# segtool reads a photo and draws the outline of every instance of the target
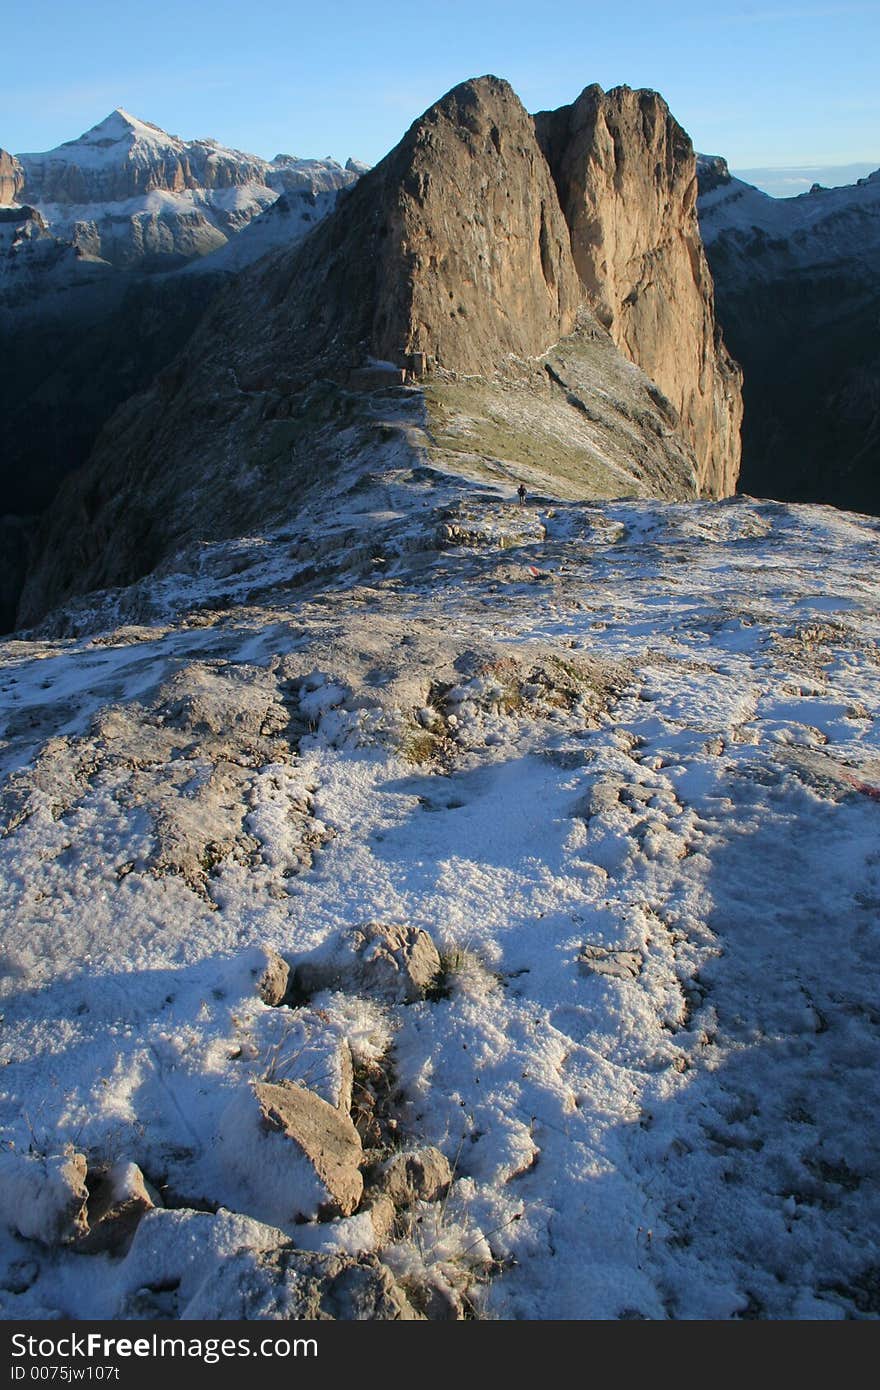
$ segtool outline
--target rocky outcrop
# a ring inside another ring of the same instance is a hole
[[[700,197],[719,188],[723,188],[730,184],[731,177],[727,161],[721,156],[714,156],[697,154],[696,158],[697,164],[698,192]]]
[[[77,1243],[77,1251],[86,1254],[109,1252],[120,1254],[128,1248],[143,1216],[155,1206],[140,1168],[130,1161],[120,1160],[102,1171],[89,1175],[89,1199],[87,1213],[89,1230]]]
[[[532,121],[508,83],[489,77],[457,86],[413,124],[398,146],[345,196],[333,217],[298,252],[273,261],[245,292],[269,298],[271,320],[247,331],[241,354],[248,384],[275,382],[296,385],[313,378],[317,368],[340,376],[372,359],[397,363],[420,353],[428,366],[456,372],[488,372],[511,355],[537,356],[574,328],[580,288],[552,179],[536,141]],[[237,296],[236,318],[244,301]]]
[[[131,581],[188,540],[266,524],[268,516],[289,514],[301,502],[303,481],[315,479],[318,439],[349,406],[339,399],[353,368],[421,351],[435,370],[488,373],[518,356],[538,355],[573,328],[580,291],[564,219],[529,117],[507,83],[488,78],[458,87],[416,122],[385,160],[344,193],[335,211],[300,245],[265,257],[218,299],[186,351],[146,395],[129,402],[112,423],[86,471],[63,489],[44,536],[66,519],[60,551],[50,541],[22,599],[21,622],[30,621],[65,593]],[[192,508],[177,505],[183,489],[200,498]],[[282,448],[284,468],[264,471]],[[340,457],[334,438],[327,467]]]
[[[20,336],[23,321],[30,316],[34,302],[41,294],[77,287],[101,274],[100,268],[84,264],[81,255],[71,242],[53,236],[39,211],[29,205],[0,206],[0,324],[7,322]]]
[[[372,995],[391,1003],[411,1003],[423,997],[436,981],[442,968],[439,954],[429,934],[420,928],[399,924],[369,923],[345,932],[311,957],[302,959],[295,970],[298,990],[308,995],[324,989],[341,989],[352,993]]]
[[[386,201],[387,221],[381,232],[382,252],[371,347],[378,358],[421,352],[434,364],[459,372],[484,372],[507,354],[536,356],[574,328],[580,291],[551,178],[536,142],[532,122],[509,85],[492,77],[454,89],[414,125],[392,158],[387,174],[399,184],[401,196]]]
[[[15,156],[0,148],[0,205],[16,204],[19,200],[19,196],[24,185],[24,173],[20,164]]]
[[[697,224],[695,155],[690,140],[657,92],[617,88],[606,93],[595,84],[587,88],[573,105],[535,116],[536,131],[554,176],[570,233],[573,258],[592,305],[620,350],[655,382],[677,409],[680,429],[695,451],[701,494],[719,497],[733,493],[740,467],[741,375],[724,347],[715,321],[713,287]]]

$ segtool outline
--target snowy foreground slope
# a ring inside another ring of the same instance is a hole
[[[373,1316],[475,1312],[494,1318],[844,1318],[878,1313],[877,1188],[880,598],[874,567],[880,522],[830,509],[759,502],[532,504],[425,469],[392,473],[330,499],[286,533],[200,547],[178,571],[79,605],[55,630],[1,647],[3,837],[0,841],[4,984],[2,1039],[2,1293],[4,1316],[277,1316],[302,1311],[303,1269],[381,1271],[388,1287]],[[443,1200],[416,1200],[383,1227],[368,1203],[344,1218],[295,1222],[264,1136],[246,1143],[254,1081],[296,1080],[341,1106],[343,1040],[376,1105],[363,1171],[398,1145],[442,1149],[455,1178]],[[410,1004],[342,987],[270,1007],[255,990],[268,946],[294,965],[350,927],[373,921],[424,928],[444,958],[441,985]],[[166,1208],[145,1215],[129,1248],[97,1254],[52,1242],[51,1182],[67,1146],[97,1167],[136,1162]],[[36,1182],[30,1238],[12,1233],[29,1180]]]

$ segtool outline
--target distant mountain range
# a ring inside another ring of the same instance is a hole
[[[722,157],[699,157],[699,221],[715,283],[719,319],[727,341],[744,371],[743,465],[739,485],[744,492],[790,500],[825,502],[867,512],[880,511],[880,169],[846,187],[816,190],[793,198],[775,199],[731,175]]]
[[[788,198],[809,191],[815,185],[831,188],[849,185],[870,174],[877,166],[871,162],[858,162],[842,165],[819,164],[791,166],[775,166],[737,167],[731,171],[734,177],[743,182],[748,183],[777,198]]]
[[[220,248],[285,193],[328,194],[355,181],[364,166],[350,160],[345,168],[331,159],[304,159],[279,153],[272,161],[221,146],[213,140],[184,141],[119,108],[78,138],[49,151],[11,157],[14,201],[37,209],[52,235],[75,246],[84,256],[122,267],[164,269]]]
[[[83,135],[48,152],[14,155],[0,149],[0,352],[5,366],[0,378],[0,416],[4,423],[4,447],[0,456],[0,535],[7,564],[0,579],[0,628],[10,624],[34,519],[51,501],[62,478],[85,462],[99,429],[116,406],[145,385],[179,350],[222,280],[279,244],[295,242],[331,211],[340,190],[352,185],[368,166],[350,158],[345,167],[334,161],[279,154],[271,162],[206,140],[184,141],[119,108]]]

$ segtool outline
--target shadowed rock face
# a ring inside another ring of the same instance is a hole
[[[814,190],[796,197],[775,198],[731,175],[722,157],[700,155],[700,219],[717,291],[718,314],[726,337],[745,371],[742,488],[749,493],[794,501],[821,502],[864,512],[880,513],[880,347],[876,328],[880,319],[880,170],[850,186]]]
[[[741,375],[723,346],[715,322],[713,286],[702,245],[696,213],[696,164],[692,143],[657,92],[617,88],[607,93],[593,84],[572,105],[535,116],[537,134],[553,174],[570,232],[574,263],[596,314],[609,330],[617,347],[655,381],[678,411],[681,431],[695,449],[701,493],[719,497],[734,492],[740,463]]]
[[[19,623],[33,623],[63,598],[95,588],[130,583],[193,540],[229,536],[297,514],[307,490],[326,486],[342,462],[375,469],[376,456],[359,464],[365,409],[347,389],[353,371],[375,359],[400,363],[405,354],[423,353],[429,375],[441,381],[476,379],[511,406],[499,379],[517,375],[519,420],[505,422],[505,438],[477,452],[514,461],[520,456],[512,433],[531,437],[534,411],[542,409],[550,375],[601,471],[611,457],[595,411],[561,371],[536,361],[571,334],[592,363],[583,390],[597,388],[611,422],[613,455],[638,440],[638,479],[619,469],[597,495],[617,495],[635,485],[639,495],[693,496],[696,476],[713,493],[733,490],[738,416],[717,386],[709,281],[698,242],[686,241],[693,224],[692,155],[684,133],[665,115],[666,162],[649,211],[628,232],[630,249],[661,235],[663,219],[681,227],[682,253],[672,237],[662,296],[678,294],[686,260],[691,309],[648,319],[627,355],[674,361],[676,348],[687,359],[674,408],[618,355],[585,303],[573,247],[588,242],[576,217],[571,234],[534,123],[507,83],[486,76],[455,88],[414,123],[396,149],[341,197],[334,212],[301,245],[272,253],[246,272],[219,298],[182,353],[147,393],[128,402],[107,426],[86,469],[66,483],[43,529],[19,611]],[[620,138],[640,148],[621,156],[620,167],[653,168],[648,117],[642,126],[629,125]],[[637,180],[618,189],[602,161],[596,167],[613,226],[625,199],[649,195]],[[564,495],[595,495],[586,471],[568,479]],[[622,297],[623,271],[613,268],[614,300]],[[629,379],[621,384],[605,359],[610,354]],[[539,376],[544,395],[531,389],[529,377]]]

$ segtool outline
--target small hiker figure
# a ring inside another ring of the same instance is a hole
[[[526,486],[521,482],[517,490],[517,495],[521,506],[525,506],[526,494]]]

